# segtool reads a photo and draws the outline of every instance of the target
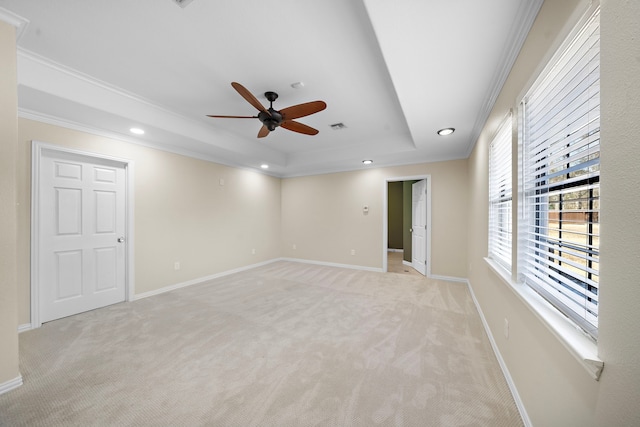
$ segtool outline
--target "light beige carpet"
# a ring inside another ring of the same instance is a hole
[[[129,303],[123,303],[49,323],[20,335],[21,370],[25,385],[0,397],[0,425],[7,426],[502,426],[518,426],[523,424],[465,285],[398,274],[368,272],[288,262],[279,262],[202,284]]]

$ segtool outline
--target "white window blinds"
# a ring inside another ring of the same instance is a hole
[[[488,253],[490,257],[511,272],[512,228],[512,120],[510,115],[500,127],[490,146],[489,153],[489,243]]]
[[[586,24],[553,66],[534,87],[524,100],[523,185],[523,197],[526,233],[522,268],[526,283],[532,287],[595,338],[597,338],[599,273],[600,133],[600,100],[599,69],[600,39],[598,11]]]

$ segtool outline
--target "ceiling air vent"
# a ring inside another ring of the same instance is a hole
[[[183,8],[185,7],[193,1],[194,0],[171,0],[179,6]]]
[[[331,129],[336,130],[340,130],[346,128],[346,125],[344,123],[340,122],[341,123],[337,123],[330,125]]]

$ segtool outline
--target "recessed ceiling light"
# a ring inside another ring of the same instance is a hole
[[[362,163],[366,165],[369,165],[373,163],[373,161],[371,160],[363,160]]]
[[[438,131],[437,130],[438,135],[443,136],[449,135],[453,133],[455,130],[455,128],[445,128]]]
[[[262,164],[260,167],[263,169],[268,169],[269,167],[269,165],[267,164]]]
[[[296,82],[291,84],[291,87],[295,89],[299,89],[305,86],[304,82]]]
[[[146,132],[142,129],[138,128],[132,128],[131,127],[130,132],[135,134],[137,135],[141,135],[145,133]]]

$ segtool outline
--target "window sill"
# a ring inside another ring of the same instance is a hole
[[[525,284],[514,282],[507,271],[493,260],[486,258],[484,259],[493,271],[524,303],[567,349],[587,371],[591,377],[598,381],[605,363],[597,356],[597,344],[568,319],[559,312],[538,294]]]

